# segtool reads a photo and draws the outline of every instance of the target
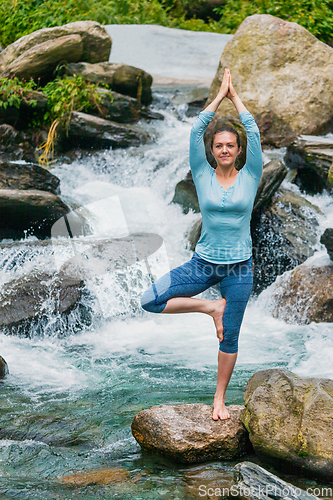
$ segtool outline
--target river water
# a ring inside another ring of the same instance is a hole
[[[0,353],[8,362],[10,373],[1,384],[0,494],[6,499],[89,499],[93,498],[150,499],[182,499],[201,498],[198,493],[199,484],[218,486],[230,479],[233,462],[219,462],[201,465],[183,466],[142,452],[132,436],[130,427],[134,415],[140,410],[157,404],[212,403],[215,387],[218,343],[211,318],[197,313],[178,315],[153,315],[140,309],[140,296],[150,283],[146,265],[141,261],[111,274],[92,277],[88,282],[80,306],[73,311],[66,322],[50,314],[48,322],[25,338],[0,334]],[[61,179],[61,190],[65,201],[87,207],[94,240],[140,232],[156,233],[163,238],[163,244],[148,260],[152,273],[157,277],[192,257],[186,245],[186,232],[198,218],[198,213],[183,214],[179,206],[171,203],[176,185],[188,172],[189,132],[194,119],[186,116],[186,105],[172,106],[172,92],[155,91],[153,107],[165,115],[165,120],[144,125],[155,139],[153,143],[125,150],[107,150],[77,159],[58,162],[51,170]],[[257,298],[252,297],[246,312],[240,338],[239,358],[227,393],[227,404],[242,404],[245,385],[251,375],[261,369],[278,367],[290,370],[300,375],[333,378],[333,324],[290,325],[271,317],[271,304],[273,285]],[[51,245],[38,246],[32,237],[18,244],[1,248],[0,282],[4,283],[24,274],[57,268],[55,257],[66,260],[68,241],[64,240],[62,250]],[[333,225],[333,199],[324,194],[306,197],[323,210],[318,218],[318,243],[310,264],[327,262],[328,258],[319,238],[324,229]],[[295,484],[314,485],[318,483],[289,476]],[[212,288],[201,296],[218,298],[218,290]],[[266,153],[266,162],[273,156],[283,156],[283,150]]]

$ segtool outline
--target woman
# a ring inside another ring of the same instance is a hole
[[[244,313],[253,286],[252,269],[252,244],[250,232],[250,223],[254,200],[262,173],[263,166],[259,130],[252,116],[247,110],[236,93],[232,85],[230,71],[226,68],[220,89],[216,97],[199,115],[191,131],[190,148],[190,165],[198,196],[202,217],[202,232],[191,260],[167,273],[154,283],[142,296],[141,305],[147,311],[158,313],[173,313],[200,312],[210,315],[214,321],[219,342],[217,385],[214,401],[212,418],[215,420],[231,418],[225,404],[225,394],[236,361],[238,349],[238,337]],[[207,161],[203,138],[204,132],[221,102],[225,97],[229,98],[235,106],[247,134],[247,147],[246,164],[239,172],[235,167],[237,158],[241,152],[240,140],[236,130],[227,126],[214,132],[211,147],[211,151],[217,163],[215,171]],[[191,298],[219,282],[222,300],[207,300]]]

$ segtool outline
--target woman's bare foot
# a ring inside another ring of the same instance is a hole
[[[221,343],[223,339],[223,316],[225,308],[226,302],[226,298],[221,298],[223,299],[210,301],[211,303],[211,309],[208,313],[213,319],[215,324],[217,337]]]
[[[224,398],[220,398],[216,397],[214,399],[213,410],[213,414],[212,416],[213,420],[217,420],[220,418],[221,420],[225,420],[230,418],[230,414],[227,409],[224,402]]]

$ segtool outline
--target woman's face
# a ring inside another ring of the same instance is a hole
[[[211,151],[219,167],[229,167],[234,166],[237,158],[241,151],[241,147],[238,147],[237,143],[237,139],[235,134],[227,131],[223,131],[218,133],[214,136],[213,147]]]

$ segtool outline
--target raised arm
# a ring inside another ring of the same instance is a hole
[[[245,167],[253,177],[260,180],[263,169],[263,164],[262,153],[259,129],[252,115],[246,108],[237,94],[232,84],[230,72],[229,73],[229,77],[228,92],[226,96],[228,98],[232,101],[238,113],[246,132],[247,138],[246,162]]]

